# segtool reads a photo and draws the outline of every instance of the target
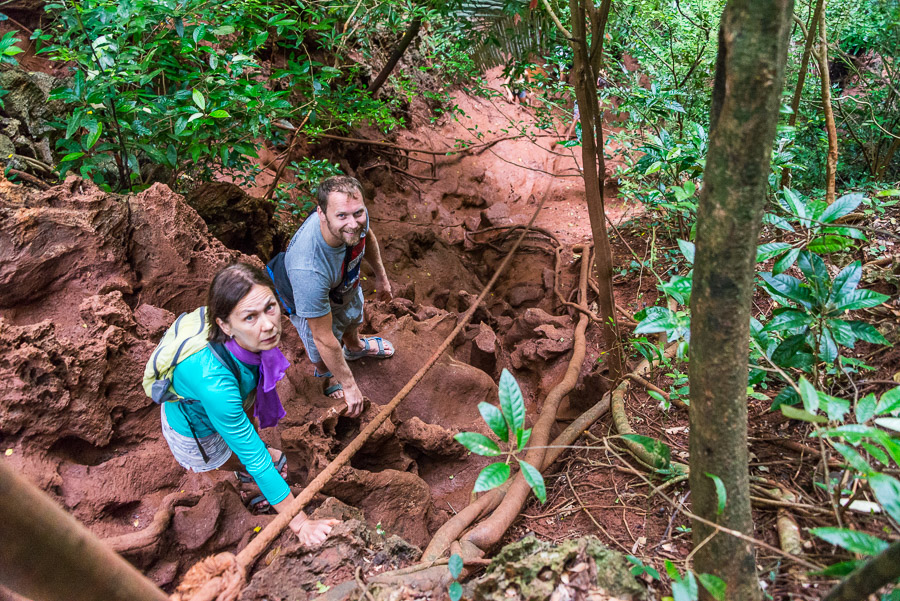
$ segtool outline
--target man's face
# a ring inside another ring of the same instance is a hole
[[[332,239],[326,241],[331,245],[345,244],[352,247],[358,243],[365,228],[367,217],[365,204],[359,192],[355,190],[350,194],[339,192],[330,192],[328,199],[327,212],[318,209],[320,217],[325,224],[326,228]]]

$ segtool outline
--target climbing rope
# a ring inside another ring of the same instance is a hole
[[[408,382],[380,412],[334,460],[304,488],[285,511],[281,513],[271,522],[236,556],[226,552],[208,557],[194,565],[188,572],[172,597],[172,601],[234,601],[239,595],[246,577],[248,569],[293,519],[351,459],[436,363],[456,337],[471,320],[475,312],[507,267],[537,218],[548,197],[552,180],[550,180],[533,215],[490,280],[456,326],[429,359]]]

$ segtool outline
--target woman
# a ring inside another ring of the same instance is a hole
[[[281,334],[281,312],[271,282],[261,270],[246,264],[235,264],[221,270],[213,279],[208,293],[207,312],[210,324],[208,338],[211,343],[222,343],[235,361],[239,378],[217,358],[209,346],[178,363],[173,375],[173,385],[178,395],[198,402],[166,402],[162,404],[162,431],[176,460],[184,467],[196,472],[205,472],[217,469],[245,470],[257,484],[265,498],[279,513],[286,511],[294,497],[278,469],[284,466],[284,456],[280,451],[267,449],[247,413],[251,408],[263,427],[273,426],[285,414],[275,388],[289,364],[277,347]],[[314,546],[324,541],[336,520],[311,520],[302,511],[288,524],[303,545]]]

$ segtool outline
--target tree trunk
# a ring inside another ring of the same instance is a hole
[[[605,160],[603,154],[602,117],[600,113],[596,87],[597,75],[592,67],[587,38],[586,15],[584,0],[570,0],[574,56],[573,60],[574,78],[573,84],[579,109],[582,126],[582,150],[583,174],[589,217],[596,254],[596,266],[600,295],[598,302],[604,343],[606,347],[611,380],[616,383],[622,376],[624,363],[619,334],[612,283],[613,263],[610,244],[606,228],[604,198]],[[603,24],[605,29],[605,15],[610,11],[607,4],[603,18]],[[602,40],[605,31],[601,30],[595,34]],[[600,61],[599,55],[595,60]]]
[[[820,46],[818,54],[818,62],[821,80],[823,109],[825,118],[828,141],[828,151],[826,159],[826,201],[830,206],[835,200],[835,191],[836,185],[835,181],[836,165],[838,157],[837,136],[831,100],[831,85],[828,67],[825,12],[824,7],[819,16],[819,30]]]
[[[374,98],[378,91],[390,74],[412,41],[417,35],[421,26],[422,18],[416,15],[410,23],[408,28],[404,36],[394,50],[383,68],[376,78],[369,86],[368,90]]]
[[[747,446],[747,389],[750,310],[754,281],[756,246],[765,204],[768,175],[784,77],[793,0],[729,0],[722,16],[710,122],[710,142],[698,212],[695,265],[691,303],[692,333],[690,344],[690,486],[694,513],[726,527],[752,535]],[[694,521],[695,573],[713,573],[725,581],[729,601],[756,601],[761,598],[752,545]],[[719,477],[726,488],[727,499],[723,513],[718,513],[718,498],[714,481],[708,474]],[[701,600],[712,597],[701,588]]]
[[[791,103],[792,112],[789,118],[788,125],[793,127],[796,123],[799,106],[806,77],[811,53],[816,36],[820,15],[824,10],[824,0],[817,0],[806,35],[804,50],[798,75],[798,80]],[[791,179],[791,170],[786,167],[782,173],[780,188],[790,187]]]
[[[850,574],[842,581],[826,596],[824,601],[863,601],[876,592],[879,588],[897,580],[900,575],[900,542],[894,542],[884,551]]]

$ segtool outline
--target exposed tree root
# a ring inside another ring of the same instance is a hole
[[[201,497],[201,493],[186,493],[182,491],[169,494],[163,500],[150,525],[141,531],[103,539],[104,543],[117,553],[124,555],[142,550],[157,544],[170,523],[177,506],[191,506],[196,504]]]

